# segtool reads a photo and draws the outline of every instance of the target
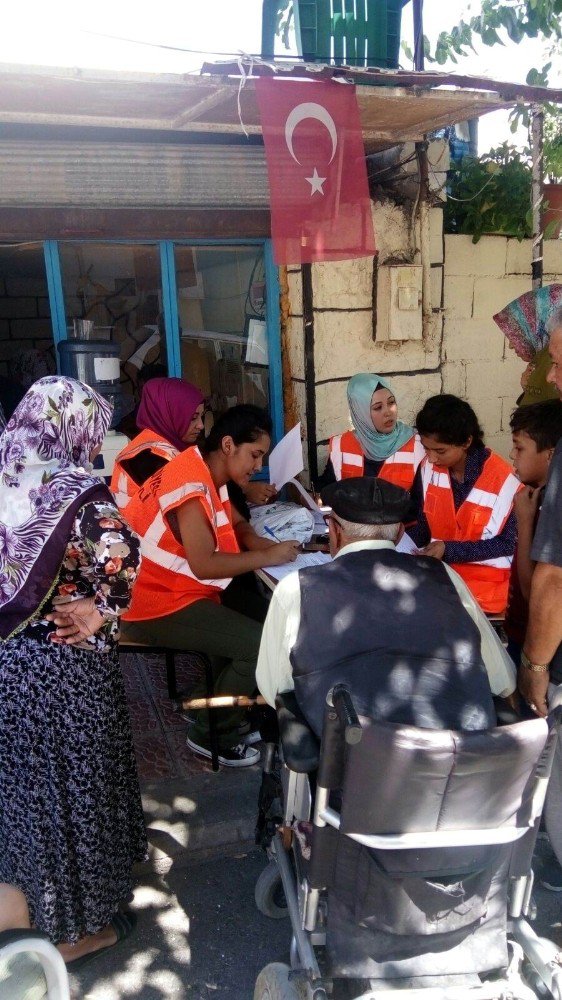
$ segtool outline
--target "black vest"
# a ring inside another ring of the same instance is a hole
[[[350,551],[329,564],[300,570],[301,614],[298,635],[291,654],[296,697],[305,716],[317,734],[321,734],[326,694],[338,681],[349,685],[357,711],[362,715],[425,728],[474,730],[496,726],[496,719],[488,678],[480,650],[480,632],[463,606],[442,562],[431,558],[401,554],[390,548]]]

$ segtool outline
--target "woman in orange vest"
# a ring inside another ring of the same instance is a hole
[[[320,489],[338,480],[365,476],[377,476],[407,489],[411,488],[417,467],[425,454],[414,428],[398,420],[397,403],[389,381],[385,378],[375,374],[362,373],[354,376],[348,381],[347,396],[354,429],[331,438],[328,462],[324,473],[319,482]]]
[[[418,521],[408,532],[423,553],[445,561],[459,573],[485,613],[501,614],[506,608],[510,570],[516,539],[516,521],[512,504],[520,485],[509,463],[486,447],[476,414],[469,404],[453,395],[444,394],[428,399],[416,417],[416,424],[426,455],[417,472],[412,493],[418,508]]]
[[[248,522],[230,505],[226,484],[232,480],[244,489],[253,474],[259,471],[271,442],[271,420],[263,409],[248,404],[231,408],[217,421],[201,448],[188,447],[155,473],[131,499],[127,508],[127,520],[141,538],[142,562],[129,611],[124,615],[122,636],[127,641],[200,651],[210,656],[217,669],[215,694],[251,695],[255,689],[255,671],[262,627],[253,617],[250,602],[244,615],[222,603],[222,595],[232,579],[257,569],[295,561],[299,547],[296,542],[272,542],[257,535]],[[221,764],[243,768],[259,761],[259,752],[239,738],[239,729],[245,713],[235,709],[221,712],[217,723]],[[211,757],[207,715],[201,711],[186,743],[199,756]]]
[[[189,446],[194,445],[203,430],[204,404],[204,394],[195,386],[178,378],[157,377],[150,380],[143,387],[136,423],[140,432],[117,456],[110,486],[120,510],[124,512],[131,498],[148,478],[172,458]]]

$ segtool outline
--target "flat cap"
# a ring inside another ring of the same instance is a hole
[[[380,478],[368,477],[357,477],[343,480],[329,485],[323,489],[321,495],[323,504],[331,507],[335,515],[351,522],[363,524],[391,524],[412,521],[415,517],[415,513],[409,492]]]

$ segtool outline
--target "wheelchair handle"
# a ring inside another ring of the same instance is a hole
[[[345,736],[345,740],[348,745],[354,745],[360,742],[362,735],[362,728],[355,710],[349,689],[343,684],[336,684],[331,692],[331,701],[334,709],[344,730]]]

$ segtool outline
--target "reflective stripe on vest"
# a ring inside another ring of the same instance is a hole
[[[153,454],[169,461],[178,454],[178,450],[168,442],[155,436],[154,432],[145,429],[130,442],[125,447],[116,458],[110,487],[119,510],[123,512],[131,499],[136,493],[140,487],[124,469],[122,463],[131,459],[148,449]]]
[[[184,547],[175,537],[169,525],[166,515],[179,507],[191,497],[199,499],[215,538],[215,551],[238,553],[239,549],[230,517],[230,505],[226,486],[216,491],[209,471],[198,449],[194,446],[183,452],[148,480],[131,501],[127,510],[127,520],[140,536],[143,560],[133,593],[131,607],[124,618],[133,621],[161,617],[201,599],[218,599],[218,594],[229,585],[231,578],[201,580],[191,569]]]
[[[491,539],[500,534],[511,512],[514,498],[521,485],[512,472],[507,462],[492,452],[488,457],[476,482],[465,500],[455,513],[453,492],[448,470],[434,466],[425,459],[422,464],[422,484],[424,500],[424,512],[428,522],[432,538],[448,541],[475,541]],[[461,575],[484,610],[490,612],[500,612],[505,609],[512,556],[504,556],[490,559],[451,565]]]
[[[413,483],[417,467],[425,456],[425,452],[417,433],[401,446],[399,450],[385,460],[377,476],[409,490]],[[340,480],[364,475],[365,462],[362,448],[353,431],[348,431],[334,437],[330,441],[330,458],[336,479]]]

